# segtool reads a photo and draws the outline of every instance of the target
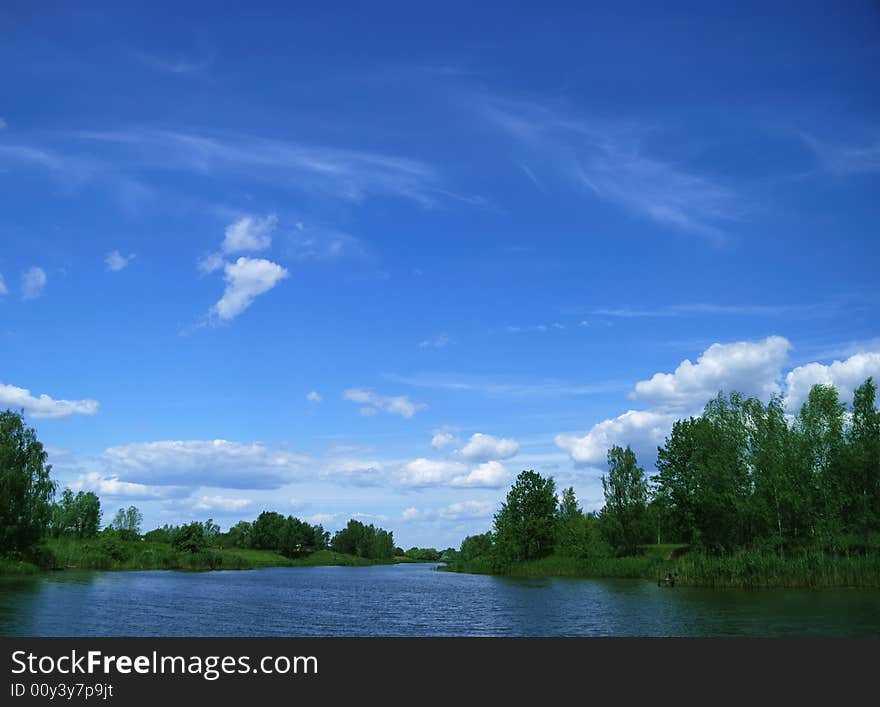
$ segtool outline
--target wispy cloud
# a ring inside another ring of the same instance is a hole
[[[815,156],[825,170],[836,176],[846,176],[864,174],[880,173],[880,137],[859,144],[824,141],[810,134],[802,132],[798,135]]]
[[[769,317],[799,313],[814,315],[833,310],[836,306],[832,304],[762,305],[731,305],[707,303],[688,303],[646,308],[629,306],[597,308],[588,311],[593,315],[618,318],[648,318],[683,317],[705,315],[719,315]]]
[[[578,188],[662,225],[717,241],[722,240],[726,226],[741,217],[742,208],[732,187],[709,175],[701,174],[679,161],[669,161],[647,153],[643,145],[646,131],[633,124],[614,124],[587,120],[538,103],[505,99],[484,94],[475,100],[483,117],[516,142],[529,157],[531,165],[525,172],[536,185],[541,185],[536,172],[540,165],[554,176],[562,176]]]
[[[133,55],[137,61],[146,67],[156,71],[183,76],[189,76],[204,73],[211,65],[214,57],[209,57],[201,59],[194,59],[187,57],[169,57],[143,52],[134,52]]]
[[[131,254],[127,256],[122,255],[118,250],[114,250],[106,256],[104,261],[108,270],[115,272],[123,270],[135,257],[135,255]]]
[[[412,200],[425,207],[431,207],[445,193],[438,171],[424,162],[382,153],[268,139],[233,133],[214,134],[140,129],[74,133],[73,137],[88,143],[102,143],[105,156],[115,167],[135,171],[149,170],[158,167],[207,175],[236,175],[308,192],[315,192],[356,203],[373,196],[395,196]]]
[[[362,414],[373,414],[379,409],[391,414],[397,414],[407,419],[412,418],[416,412],[427,407],[425,404],[412,402],[407,396],[387,396],[378,394],[370,390],[361,388],[354,388],[345,390],[342,397],[346,400],[369,406],[362,409]]]
[[[587,384],[581,384],[556,379],[496,380],[483,376],[474,376],[463,374],[426,372],[407,375],[389,374],[383,376],[389,381],[418,388],[435,389],[480,394],[488,397],[505,398],[534,397],[558,397],[603,394],[623,391],[629,388],[628,382],[612,380]]]
[[[419,348],[425,349],[430,348],[438,349],[446,347],[450,342],[448,335],[442,332],[441,334],[419,342]]]
[[[31,267],[22,273],[21,280],[22,300],[30,300],[38,298],[41,294],[47,283],[47,277],[45,271],[39,267]]]

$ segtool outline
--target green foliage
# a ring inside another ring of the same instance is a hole
[[[462,542],[459,552],[459,560],[466,562],[471,562],[478,558],[488,558],[492,556],[494,548],[494,538],[492,532],[489,532],[478,535],[466,537]]]
[[[392,532],[371,525],[366,525],[352,518],[344,529],[337,531],[330,543],[330,548],[336,552],[376,560],[393,558],[395,549]]]
[[[110,526],[119,534],[123,540],[134,540],[141,536],[141,525],[143,521],[143,515],[139,509],[132,505],[126,509],[120,508],[117,512]]]
[[[628,446],[624,449],[614,445],[608,452],[609,475],[601,478],[605,500],[605,505],[600,515],[600,526],[603,535],[610,545],[620,554],[632,554],[638,544],[645,539],[648,491],[644,470],[638,466],[636,456]]]
[[[63,491],[60,501],[52,504],[50,525],[50,529],[53,535],[72,534],[80,538],[92,538],[98,535],[102,513],[98,496],[92,492],[78,492],[74,495],[71,489],[67,488]]]
[[[208,545],[208,539],[205,533],[205,528],[201,522],[193,522],[180,526],[173,534],[171,542],[172,548],[182,552],[197,553],[206,549]]]
[[[46,464],[47,455],[34,430],[26,425],[21,414],[8,410],[0,413],[0,554],[16,559],[36,545],[47,531],[51,516],[51,503],[55,490],[55,484],[50,478],[51,466]]]
[[[557,504],[555,483],[552,477],[547,479],[530,469],[520,473],[501,508],[494,519],[495,556],[501,566],[520,561],[540,558],[552,552],[557,536]]]
[[[441,560],[441,553],[434,548],[424,548],[412,547],[404,553],[404,556],[417,562],[435,562]]]

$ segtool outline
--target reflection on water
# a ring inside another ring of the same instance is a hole
[[[686,588],[658,588],[654,582],[633,580],[516,579],[434,572],[431,565],[406,564],[363,568],[332,567],[267,569],[250,571],[191,573],[159,571],[133,572],[62,572],[0,581],[0,635],[33,636],[377,636],[482,635],[515,636],[880,635],[880,593],[869,590],[709,590]]]

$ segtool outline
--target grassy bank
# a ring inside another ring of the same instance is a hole
[[[654,581],[673,573],[679,586],[722,588],[785,588],[880,587],[880,556],[858,556],[844,557],[816,554],[782,558],[754,552],[745,552],[726,557],[711,557],[695,552],[687,552],[685,546],[643,546],[639,555],[627,557],[600,557],[584,559],[553,555],[537,560],[513,564],[500,571],[486,558],[478,558],[470,562],[455,562],[440,569],[447,571],[517,577],[628,578]]]
[[[270,550],[212,548],[194,553],[177,551],[168,543],[139,541],[123,542],[118,541],[108,542],[101,538],[90,540],[62,538],[48,540],[35,563],[6,560],[0,560],[0,576],[34,574],[47,570],[83,569],[98,570],[180,570],[190,571],[254,569],[272,567],[345,566],[363,566],[391,563],[395,560],[380,561],[324,550],[305,557],[292,559]]]

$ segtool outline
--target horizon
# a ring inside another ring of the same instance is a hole
[[[849,3],[844,13],[805,3],[796,14],[750,2],[733,8],[693,6],[529,10],[451,5],[441,13],[390,4],[364,16],[280,7],[271,16],[248,10],[214,16],[199,4],[178,8],[174,25],[140,10],[8,7],[1,10],[0,189],[4,195],[0,258],[0,408],[22,409],[47,450],[59,488],[96,492],[107,523],[118,507],[138,506],[146,529],[210,517],[224,529],[268,509],[337,530],[352,518],[392,530],[397,546],[458,547],[463,537],[485,531],[519,470],[532,469],[574,489],[585,511],[601,507],[605,453],[612,444],[631,446],[647,471],[675,419],[698,413],[719,391],[782,398],[793,415],[814,383],[835,384],[844,403],[869,375],[880,382],[880,321],[877,285],[880,164],[880,111],[872,69],[880,58],[880,14],[871,3]]]

